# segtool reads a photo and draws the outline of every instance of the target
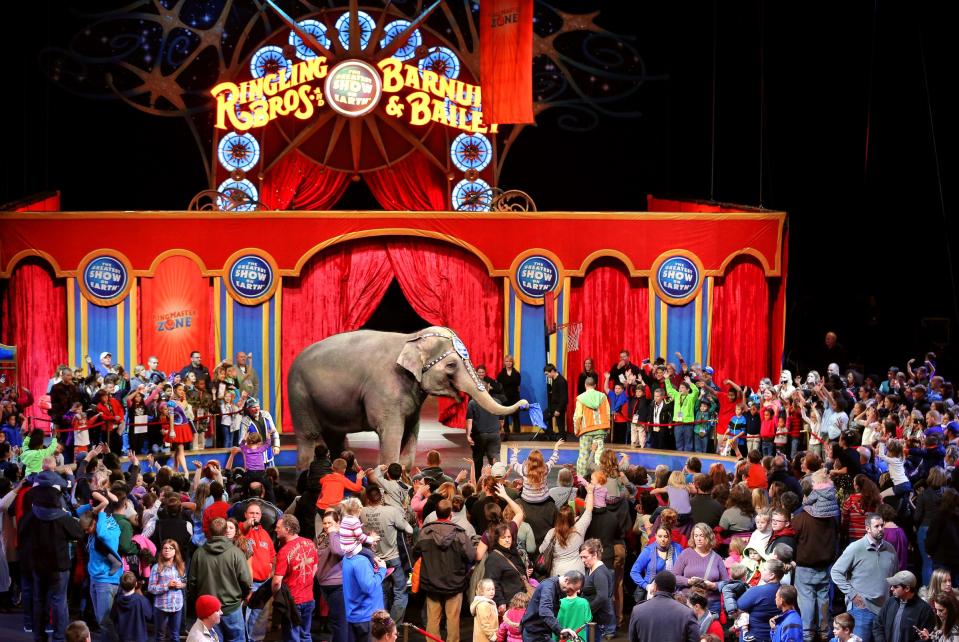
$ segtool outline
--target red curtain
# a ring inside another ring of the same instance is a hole
[[[501,368],[503,337],[503,305],[501,285],[490,277],[485,267],[479,260],[465,252],[437,242],[418,239],[390,240],[387,251],[397,280],[406,298],[417,313],[430,324],[449,327],[455,330],[467,347],[474,365],[486,365],[491,377]],[[449,427],[465,427],[466,403],[443,398],[439,398],[440,420]]]
[[[768,283],[761,266],[748,259],[740,259],[731,264],[723,278],[717,279],[713,290],[710,362],[715,369],[715,381],[730,379],[741,385],[757,386],[760,378],[777,375],[771,370],[770,357],[770,304]]]
[[[138,334],[138,351],[144,363],[151,356],[157,356],[162,371],[169,372],[178,370],[190,363],[190,353],[198,349],[206,360],[211,361],[214,353],[213,298],[210,278],[202,276],[199,266],[190,258],[183,256],[172,256],[163,260],[158,266],[152,277],[145,277],[140,280],[139,301],[140,330]]]
[[[432,163],[420,152],[414,151],[399,163],[384,169],[364,174],[367,183],[376,199],[384,209],[403,211],[440,211],[449,209],[448,198],[449,180],[438,167]]]
[[[281,362],[284,366],[282,374],[282,390],[286,392],[289,366],[302,350],[313,343],[334,334],[358,329],[367,321],[381,300],[392,278],[391,265],[380,241],[362,241],[357,243],[341,244],[324,251],[319,257],[310,262],[298,278],[286,278],[283,284]],[[288,403],[288,395],[283,394],[283,430],[291,431],[293,425]]]
[[[260,187],[260,200],[272,210],[328,210],[338,201],[349,185],[349,174],[324,167],[295,151],[282,158],[266,175]]]
[[[638,363],[647,356],[649,348],[649,296],[648,281],[644,278],[629,277],[624,266],[613,260],[604,260],[593,265],[582,280],[577,279],[572,282],[570,304],[570,322],[581,321],[583,325],[579,351],[568,356],[566,377],[569,385],[571,399],[575,397],[577,381],[583,369],[584,359],[591,358],[599,377],[618,361],[620,351],[626,349],[630,351],[632,362]],[[598,386],[602,386],[603,381],[597,381]]]
[[[18,347],[18,383],[32,392],[35,400],[46,393],[48,380],[53,377],[57,364],[67,364],[67,329],[66,292],[64,282],[56,280],[45,266],[31,260],[19,264],[7,282],[0,312],[0,342]],[[25,414],[42,417],[46,414],[34,405]]]

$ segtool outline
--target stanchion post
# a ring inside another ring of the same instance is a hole
[[[589,622],[587,632],[588,633],[587,638],[587,642],[596,642],[597,638],[596,633],[596,622]]]
[[[404,623],[402,624],[403,630],[403,642],[409,642],[409,633],[410,627],[408,624]]]

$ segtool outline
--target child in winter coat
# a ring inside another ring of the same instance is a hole
[[[529,595],[525,592],[519,592],[514,595],[510,601],[508,610],[503,614],[503,620],[498,629],[496,642],[522,642],[522,632],[520,626],[521,621],[529,602]]]
[[[476,593],[470,606],[470,612],[474,617],[473,642],[496,642],[498,629],[498,613],[496,604],[494,600],[495,592],[495,582],[491,579],[483,579],[478,584]]]
[[[825,469],[819,469],[812,475],[813,489],[811,493],[803,498],[803,509],[813,517],[820,518],[840,517],[840,510],[836,493],[836,488]]]

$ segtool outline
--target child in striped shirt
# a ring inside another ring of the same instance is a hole
[[[378,565],[371,549],[362,545],[366,544],[371,546],[377,543],[381,537],[377,533],[365,534],[359,516],[362,510],[362,503],[355,497],[350,497],[342,500],[343,516],[339,528],[339,541],[346,557],[352,557],[358,554],[368,558],[373,566],[374,573],[378,570]],[[389,571],[394,570],[390,567]]]

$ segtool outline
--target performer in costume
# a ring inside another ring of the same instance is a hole
[[[259,400],[250,397],[246,402],[244,408],[245,413],[241,421],[241,435],[245,436],[251,432],[257,432],[260,436],[263,443],[270,444],[271,448],[266,452],[265,465],[272,468],[275,464],[275,457],[280,451],[280,438],[273,419],[269,412],[260,408]]]
[[[167,401],[166,406],[168,410],[170,426],[166,433],[164,441],[171,444],[174,451],[174,470],[179,465],[183,472],[189,474],[187,467],[184,450],[187,443],[192,443],[194,438],[194,432],[191,419],[192,409],[185,398],[185,391],[182,384],[178,384],[174,390],[174,399]]]

